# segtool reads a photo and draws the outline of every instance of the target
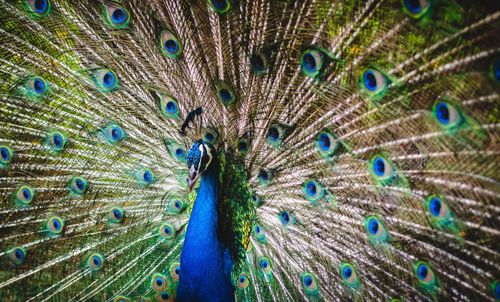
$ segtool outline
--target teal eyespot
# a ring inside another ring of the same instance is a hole
[[[184,209],[186,204],[181,198],[175,196],[169,200],[167,210],[168,212],[173,214],[177,214],[181,213]]]
[[[187,154],[186,150],[184,146],[172,140],[166,138],[165,143],[168,153],[175,159],[180,162],[185,162]]]
[[[340,274],[344,284],[350,287],[351,288],[355,289],[359,288],[360,282],[356,269],[352,265],[348,263],[342,262],[340,265]]]
[[[55,216],[50,216],[46,221],[45,225],[45,229],[48,233],[50,235],[58,235],[62,234],[64,227],[64,221],[61,217]]]
[[[257,207],[261,206],[263,203],[264,202],[262,196],[255,194],[257,193],[252,193],[251,195],[252,203]]]
[[[162,302],[173,302],[174,300],[174,296],[170,294],[171,293],[165,290],[164,291],[157,293],[157,295],[155,297],[155,301]]]
[[[160,38],[159,40],[161,52],[163,55],[174,59],[179,58],[182,53],[183,49],[181,44],[175,35],[171,32],[167,30],[163,30],[160,34]]]
[[[36,76],[29,78],[26,82],[25,87],[26,91],[26,95],[34,99],[37,99],[41,97],[47,93],[49,89],[49,84],[42,78],[38,76]]]
[[[248,274],[245,272],[243,272],[239,274],[236,284],[239,289],[243,289],[247,288],[250,282],[250,280]]]
[[[317,149],[321,156],[325,158],[328,158],[338,154],[342,148],[342,144],[336,135],[327,130],[322,130],[324,131],[319,132],[315,138],[314,142]]]
[[[231,8],[231,4],[230,0],[208,0],[208,2],[210,6],[213,11],[219,14],[224,14],[228,12]]]
[[[492,293],[493,298],[494,296],[495,301],[500,301],[500,281],[496,280],[490,284],[490,288]]]
[[[207,127],[202,130],[202,136],[205,141],[211,144],[215,144],[218,140],[219,138],[219,134],[217,130],[215,128],[211,127]]]
[[[274,174],[271,170],[265,169],[261,169],[259,172],[257,177],[259,185],[263,187],[264,187],[268,186],[271,182],[273,178]]]
[[[67,187],[71,194],[78,195],[84,195],[88,188],[88,182],[85,178],[77,176],[73,176],[69,182],[68,181]]]
[[[244,137],[239,137],[236,143],[236,147],[239,154],[244,155],[248,154],[248,153],[251,149],[250,140]]]
[[[4,169],[8,168],[11,163],[14,156],[14,151],[9,147],[5,145],[0,145],[0,169]]]
[[[152,275],[151,282],[152,287],[155,291],[160,292],[164,291],[168,286],[168,281],[165,275],[164,275],[160,273],[156,273]]]
[[[361,92],[369,97],[374,101],[378,101],[382,99],[386,93],[388,89],[388,87],[392,82],[384,73],[379,70],[375,68],[369,68],[362,71],[360,75],[359,83]]]
[[[112,5],[102,4],[103,14],[103,18],[107,26],[113,29],[122,29],[127,28],[130,21],[130,15],[128,11],[123,7],[119,5],[114,4]]]
[[[102,269],[104,265],[105,260],[103,255],[99,253],[92,253],[87,256],[86,264],[87,268],[88,268],[93,271],[98,271]]]
[[[279,212],[278,217],[283,226],[287,226],[295,224],[296,221],[295,217],[292,212],[284,210]]]
[[[305,272],[301,274],[301,281],[304,292],[309,295],[317,295],[319,292],[319,288],[317,284],[316,278],[310,273]]]
[[[9,259],[12,263],[16,265],[20,265],[25,261],[26,255],[26,251],[24,248],[20,247],[14,247],[14,248],[8,251],[7,254]]]
[[[34,189],[27,185],[22,185],[15,191],[14,198],[17,205],[22,206],[29,206],[32,201],[34,200],[36,193]]]
[[[115,72],[110,69],[105,68],[107,69],[101,69],[93,70],[91,74],[94,82],[99,91],[104,92],[111,92],[117,90],[119,87],[119,81],[117,76]]]
[[[267,73],[269,68],[269,65],[267,57],[264,54],[260,53],[256,53],[250,56],[250,65],[252,73],[256,75],[263,75]]]
[[[58,152],[63,151],[68,141],[66,137],[61,132],[55,131],[48,134],[45,140],[45,146],[47,146],[50,151],[54,152]]]
[[[437,228],[446,229],[453,232],[458,233],[459,230],[455,216],[455,215],[448,205],[442,197],[438,195],[431,195],[426,198],[426,206],[428,214],[431,219],[431,223]]]
[[[179,280],[180,270],[180,264],[177,260],[170,265],[170,270],[169,268],[170,274],[171,279],[175,282]]]
[[[300,58],[300,64],[302,72],[307,76],[314,78],[321,77],[325,66],[325,60],[327,56],[322,50],[316,49],[306,49],[302,54]]]
[[[138,184],[142,186],[148,186],[152,184],[155,180],[156,179],[154,174],[152,170],[148,168],[143,168],[135,172],[135,178]]]
[[[382,155],[375,155],[370,161],[369,166],[369,170],[372,177],[378,184],[384,185],[388,185],[392,183],[396,179],[398,175],[391,161],[387,159]]]
[[[234,91],[228,84],[224,83],[218,83],[216,86],[216,90],[217,96],[219,100],[223,105],[227,107],[230,106],[236,102],[236,97]]]
[[[266,236],[265,229],[259,224],[254,224],[253,229],[252,228],[253,235],[259,242],[264,243],[266,242]]]
[[[176,119],[178,118],[180,113],[178,101],[173,97],[169,95],[165,94],[159,94],[158,93],[157,98],[161,112],[164,117]]]
[[[443,129],[451,131],[455,131],[459,128],[464,124],[465,120],[464,116],[460,109],[449,101],[444,98],[439,98],[434,104],[432,110],[432,114],[434,118],[437,122]]]
[[[124,139],[125,139],[126,135],[125,131],[117,124],[115,123],[110,123],[100,130],[100,136],[107,142],[111,144],[116,144],[120,142]]]
[[[413,19],[419,19],[426,15],[429,11],[431,7],[431,1],[429,0],[401,0],[403,12]]]
[[[323,184],[313,179],[308,179],[303,185],[302,189],[304,197],[314,205],[317,205],[320,200],[325,200],[326,202],[330,202],[334,199],[333,198]]]
[[[364,227],[370,241],[370,242],[375,244],[387,242],[389,238],[389,235],[383,222],[379,217],[371,215],[372,216],[367,216],[364,221]]]
[[[265,257],[260,257],[257,264],[260,270],[260,273],[265,280],[267,281],[271,281],[272,277],[272,272],[271,263],[270,259],[269,259]]]
[[[267,133],[266,140],[269,144],[277,148],[279,148],[281,145],[286,136],[287,132],[287,130],[285,126],[280,124],[275,123],[270,126]]]
[[[120,207],[112,207],[109,212],[108,215],[108,221],[112,223],[121,223],[123,220],[125,216],[124,210]]]
[[[158,230],[160,238],[164,240],[168,240],[173,238],[175,236],[176,230],[174,226],[168,223],[163,223],[159,228]]]
[[[51,2],[48,0],[25,0],[23,3],[27,11],[33,14],[33,16],[40,17],[44,17],[49,15],[52,9]]]
[[[427,262],[423,261],[417,261],[413,266],[413,270],[416,278],[418,287],[424,291],[431,293],[435,293],[438,289],[438,280],[433,271],[431,267]]]

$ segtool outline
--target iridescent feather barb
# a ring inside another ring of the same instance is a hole
[[[0,297],[4,301],[174,301],[183,280],[181,254],[189,240],[188,231],[206,221],[217,224],[212,246],[220,247],[220,257],[204,263],[206,268],[222,259],[218,272],[198,276],[198,289],[214,283],[223,270],[236,301],[500,301],[499,207],[500,193],[499,176],[500,7],[495,1],[421,0],[320,1],[218,0],[199,1],[39,0],[0,0]],[[218,189],[212,216],[194,214],[214,188]],[[196,177],[215,187],[198,187],[190,194],[188,182]],[[202,301],[218,301],[219,290],[202,295]],[[210,168],[220,173],[208,180]],[[195,256],[209,253],[200,249]]]

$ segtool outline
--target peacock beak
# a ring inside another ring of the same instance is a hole
[[[188,180],[189,192],[192,192],[193,189],[196,184],[197,181],[199,177],[199,175],[195,169],[193,164],[189,170],[189,176]]]

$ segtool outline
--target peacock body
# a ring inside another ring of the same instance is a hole
[[[314,1],[224,0],[129,1],[109,0],[0,0],[0,269],[0,301],[494,301],[500,301],[500,198],[499,173],[500,5],[494,1],[432,0],[318,0]]]

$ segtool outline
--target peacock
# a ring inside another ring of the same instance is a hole
[[[483,0],[51,0],[0,0],[0,301],[180,301],[261,301],[500,301],[500,2]]]

